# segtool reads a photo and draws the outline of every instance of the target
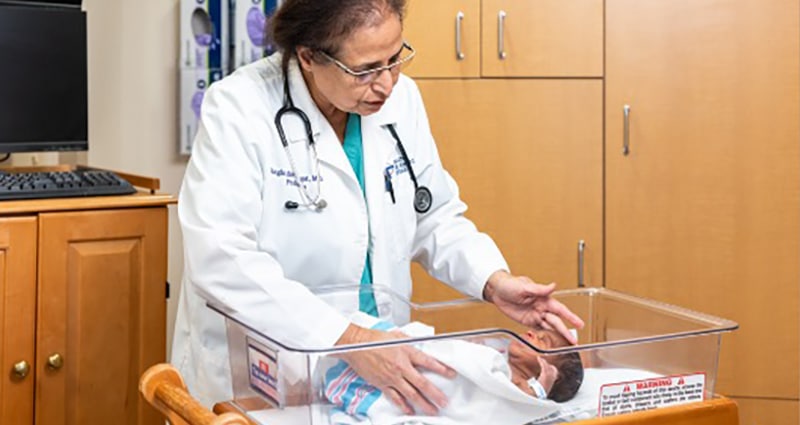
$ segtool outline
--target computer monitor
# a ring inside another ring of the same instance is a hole
[[[87,40],[86,35],[86,17],[79,4],[59,4],[40,2],[0,1],[0,153],[18,152],[88,150]]]

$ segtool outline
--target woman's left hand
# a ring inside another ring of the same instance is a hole
[[[553,365],[547,362],[542,356],[538,356],[537,359],[539,363],[540,367],[540,371],[539,375],[536,379],[545,391],[545,392],[549,394],[551,390],[554,383],[558,376],[558,369]]]
[[[541,285],[524,276],[514,276],[504,271],[497,271],[491,275],[484,289],[484,299],[495,304],[500,311],[521,324],[528,326],[555,330],[564,336],[570,343],[575,344],[577,340],[564,323],[564,320],[577,328],[583,328],[584,322],[560,302],[551,297],[556,284]]]

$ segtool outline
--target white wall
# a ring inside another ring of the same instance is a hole
[[[88,26],[89,96],[89,151],[85,162],[89,165],[102,167],[160,178],[162,192],[177,194],[185,168],[187,159],[178,155],[177,141],[178,133],[177,117],[179,0],[84,0],[83,7],[87,11]],[[169,248],[168,277],[172,290],[168,306],[167,341],[169,352],[182,269],[182,246],[176,208],[171,206],[169,218]]]

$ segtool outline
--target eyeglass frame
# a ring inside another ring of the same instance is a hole
[[[408,56],[386,65],[359,71],[355,71],[351,69],[343,63],[321,49],[319,51],[325,58],[333,63],[341,70],[347,74],[356,78],[365,76],[366,75],[374,75],[374,77],[369,80],[362,83],[357,81],[355,82],[364,85],[369,84],[375,81],[380,74],[384,71],[391,71],[408,62],[415,57],[416,53],[415,49],[406,41],[404,40],[401,49],[398,53],[399,55],[404,49],[408,49],[411,53]]]

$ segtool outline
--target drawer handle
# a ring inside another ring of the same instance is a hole
[[[63,357],[59,353],[55,353],[55,354],[50,355],[47,360],[47,366],[50,368],[54,370],[58,370],[63,367],[64,362]]]
[[[623,147],[622,151],[623,155],[627,156],[630,152],[629,143],[630,145],[630,115],[631,109],[630,105],[624,105],[623,110],[623,115],[624,119],[623,126]]]
[[[456,32],[455,36],[456,38],[456,60],[462,60],[466,57],[462,50],[462,24],[464,17],[464,12],[459,11],[456,16]]]
[[[498,54],[500,59],[502,60],[506,59],[507,55],[504,49],[504,24],[506,17],[506,12],[501,10],[498,14]]]
[[[21,380],[28,376],[31,368],[28,362],[23,360],[23,361],[18,362],[13,366],[12,373],[14,377]]]
[[[578,244],[578,287],[581,288],[585,287],[584,278],[585,251],[585,247],[586,245],[584,240],[580,240]]]

